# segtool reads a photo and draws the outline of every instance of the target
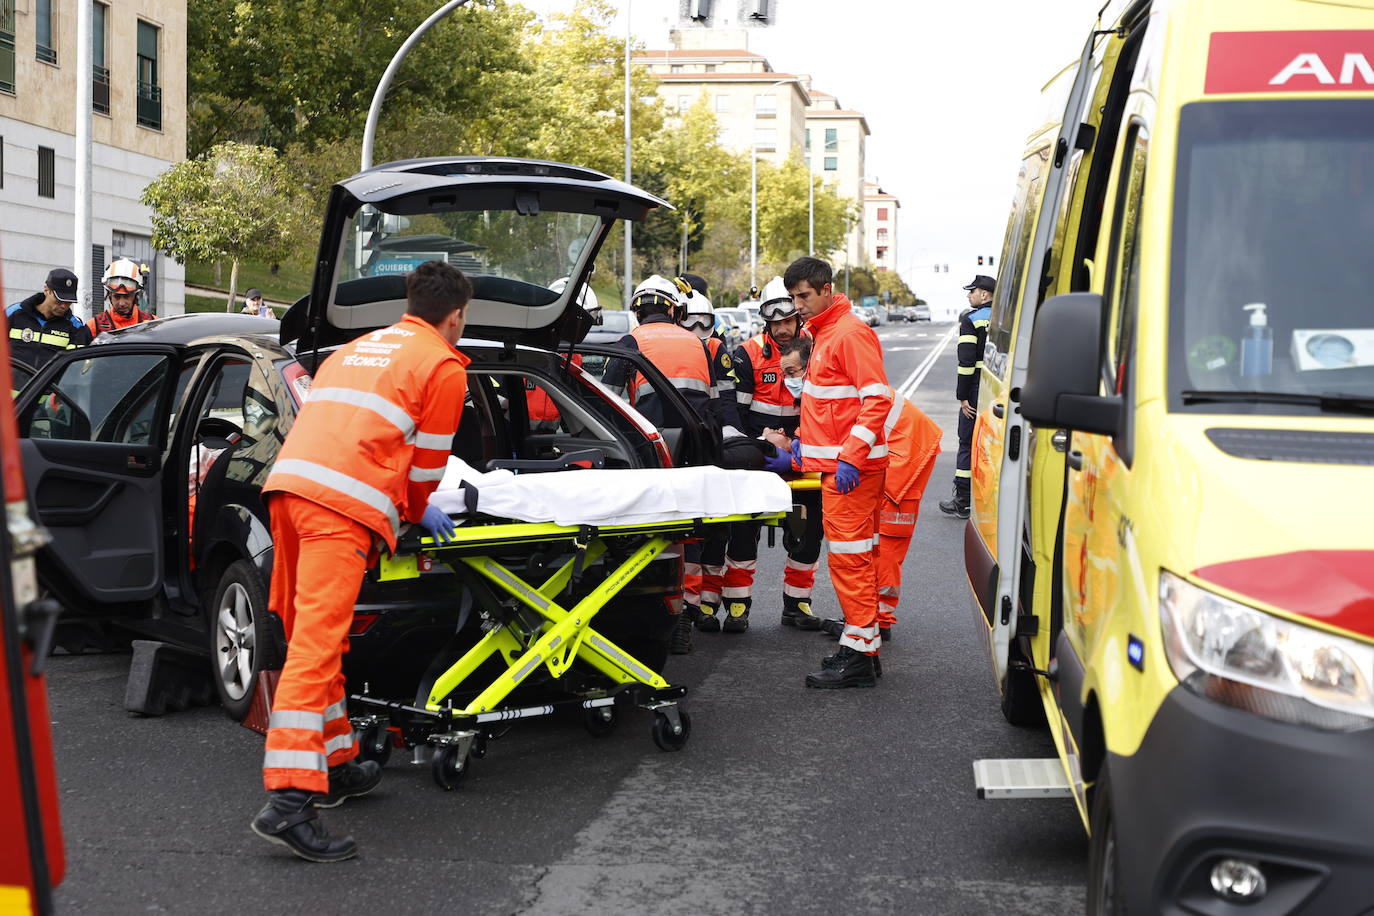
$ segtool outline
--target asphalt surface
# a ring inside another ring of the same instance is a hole
[[[948,495],[955,445],[954,350],[947,323],[880,328],[894,387],[929,366],[911,398],[947,431],[906,564],[899,626],[883,653],[885,676],[874,690],[814,691],[802,683],[834,645],[823,636],[780,627],[782,550],[761,550],[752,625],[748,634],[697,634],[694,653],[669,660],[667,678],[689,686],[693,733],[684,751],[665,754],[651,742],[649,713],[624,716],[613,736],[594,740],[576,719],[527,720],[493,743],[459,789],[445,793],[397,751],[377,792],[324,813],[332,832],[353,834],[362,846],[358,859],[332,866],[306,864],[251,834],[246,824],[261,804],[261,738],[226,719],[217,707],[194,709],[159,718],[132,718],[122,710],[128,655],[64,656],[51,658],[50,687],[69,867],[56,896],[60,913],[438,912],[493,913],[789,913],[1056,914],[1082,911],[1087,842],[1071,801],[977,801],[971,763],[981,757],[1050,757],[1055,753],[1047,732],[1015,728],[1004,722],[962,570],[962,523],[942,516],[935,503]],[[815,604],[823,615],[839,613],[822,565]]]

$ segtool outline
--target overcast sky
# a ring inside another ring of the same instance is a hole
[[[774,0],[776,25],[749,31],[750,49],[764,54],[776,71],[811,74],[814,88],[836,94],[844,107],[864,111],[871,131],[867,147],[867,173],[900,199],[898,270],[917,293],[946,308],[963,303],[943,301],[963,295],[956,290],[976,271],[976,255],[999,254],[1022,145],[1039,117],[1039,89],[1060,69],[1077,58],[1103,0],[956,0],[952,2],[901,2],[897,0]],[[678,15],[678,0],[634,0],[632,10],[635,39],[647,48],[668,48],[667,31]],[[571,7],[571,0],[521,0],[540,15]],[[948,278],[931,273],[935,263],[950,264]],[[717,0],[718,7],[734,9],[737,0]],[[622,17],[615,28],[625,31]]]

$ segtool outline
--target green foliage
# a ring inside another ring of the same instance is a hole
[[[318,224],[300,207],[298,188],[272,149],[229,142],[214,147],[203,158],[189,159],[171,166],[145,188],[141,201],[152,210],[152,244],[181,262],[193,260],[243,259],[276,262],[299,247],[302,238]]]
[[[857,215],[857,202],[841,197],[815,176],[810,176],[799,154],[795,153],[780,167],[760,160],[758,172],[758,227],[759,253],[762,260],[788,262],[807,254],[809,223],[808,177],[814,187],[815,251],[828,252],[842,247],[846,234]]]

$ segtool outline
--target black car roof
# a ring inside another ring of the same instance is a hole
[[[158,318],[126,328],[104,333],[97,339],[96,344],[127,342],[154,343],[184,346],[202,338],[220,336],[264,335],[270,337],[274,346],[279,327],[278,320],[235,313],[195,313]]]

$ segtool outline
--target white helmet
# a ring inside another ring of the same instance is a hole
[[[761,295],[759,313],[761,318],[766,322],[783,320],[797,316],[798,312],[787,290],[782,277],[776,276],[765,285]]]
[[[108,292],[137,293],[143,289],[143,283],[139,267],[133,260],[126,258],[116,258],[106,269],[102,277],[102,284]]]
[[[708,297],[693,289],[687,299],[685,309],[678,322],[682,327],[695,333],[704,339],[709,337],[714,329],[715,319],[712,305]]]
[[[647,278],[636,287],[631,298],[631,309],[638,312],[643,305],[653,302],[661,302],[666,308],[669,315],[675,318],[682,305],[682,295],[678,286],[672,281],[656,274]]]
[[[596,295],[590,286],[584,286],[578,296],[578,304],[595,318],[600,318],[601,308]],[[550,284],[549,289],[557,293],[562,293],[566,288],[570,277],[562,277]]]

